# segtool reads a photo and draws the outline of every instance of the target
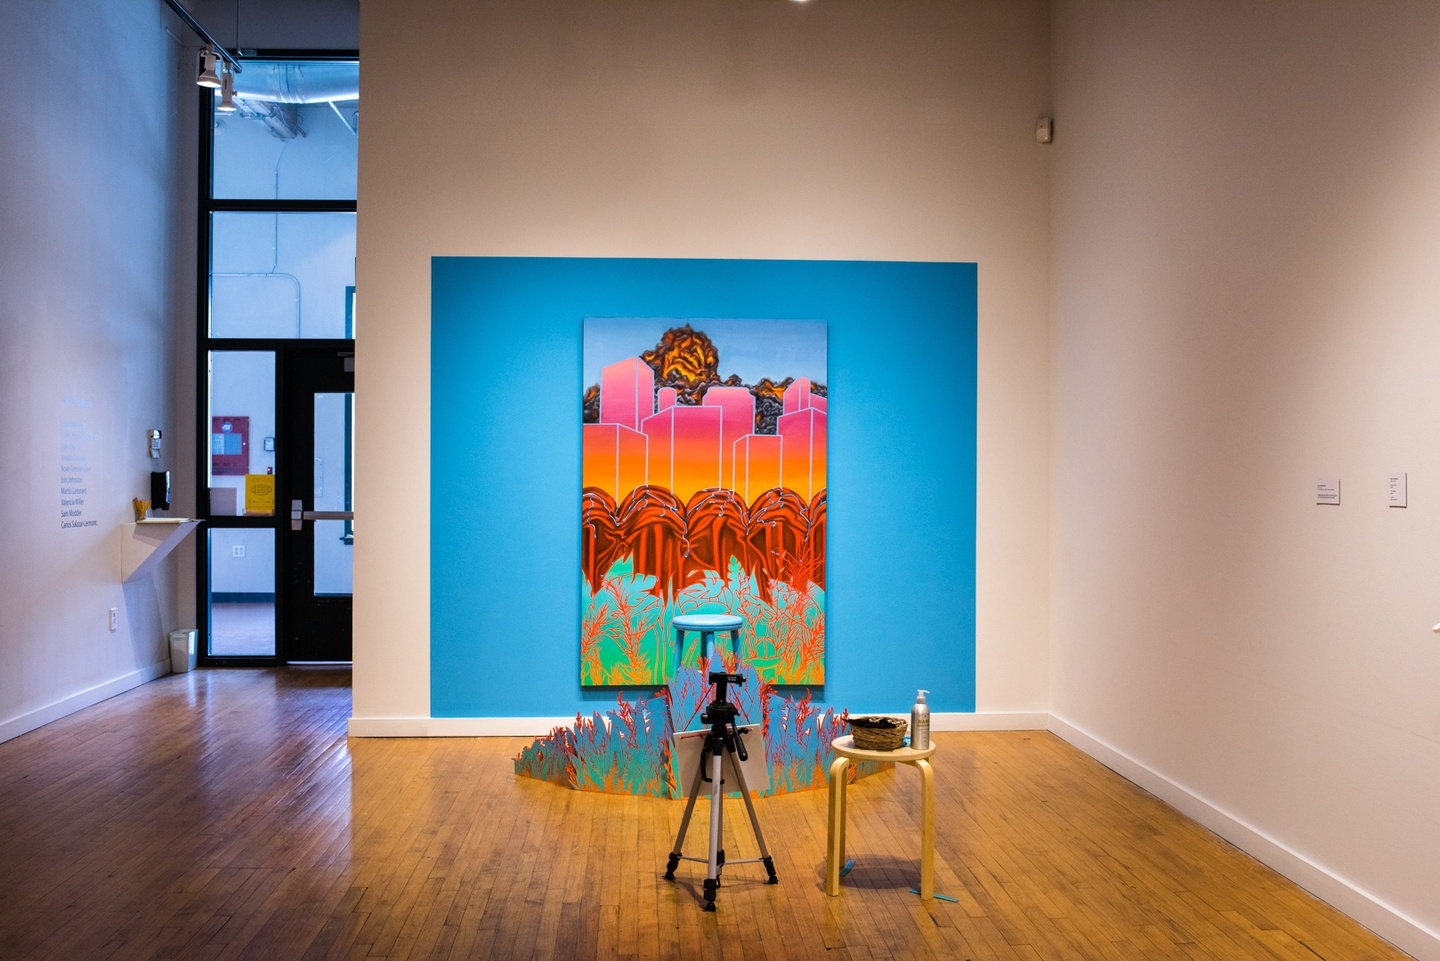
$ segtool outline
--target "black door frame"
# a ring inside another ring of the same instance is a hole
[[[281,355],[289,349],[330,349],[354,352],[354,340],[212,338],[209,333],[211,241],[211,214],[223,212],[357,212],[356,200],[219,199],[212,197],[214,96],[209,88],[197,88],[198,132],[196,303],[196,445],[195,460],[196,516],[206,521],[196,548],[196,612],[199,625],[198,663],[205,666],[270,666],[287,662],[283,629],[285,582],[282,542],[289,525],[288,503],[277,501],[275,517],[226,516],[220,519],[219,528],[272,528],[276,538],[276,652],[274,656],[210,656],[210,582],[209,533],[216,526],[209,510],[209,357],[212,351],[236,350],[276,353],[276,431],[283,425]],[[322,61],[358,60],[358,50],[262,49],[237,51],[241,60]],[[283,462],[283,450],[277,450],[277,471]]]
[[[204,441],[197,446],[199,456],[198,471],[197,515],[206,521],[200,547],[196,550],[197,608],[202,634],[197,663],[207,666],[275,666],[297,659],[312,660],[323,658],[295,657],[287,627],[295,612],[291,610],[297,577],[304,579],[294,567],[302,558],[296,558],[291,538],[290,501],[298,490],[308,503],[313,486],[313,455],[296,450],[294,430],[297,418],[302,425],[314,407],[296,403],[293,396],[313,386],[314,379],[302,383],[296,379],[305,372],[305,357],[334,358],[337,364],[354,355],[354,339],[209,339],[200,367],[208,374],[210,352],[236,351],[273,353],[275,357],[274,407],[276,414],[276,477],[278,486],[274,516],[228,515],[217,517],[210,514],[208,500],[209,421],[203,417]],[[276,650],[274,655],[211,655],[209,649],[211,584],[208,541],[213,529],[271,529],[275,538],[275,566],[274,570]],[[332,381],[353,392],[353,368],[347,380]],[[200,386],[202,403],[207,403],[208,375]],[[323,660],[349,660],[328,657]]]

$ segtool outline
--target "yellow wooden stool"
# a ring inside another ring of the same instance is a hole
[[[933,815],[933,772],[928,759],[936,750],[935,744],[919,750],[906,746],[890,751],[875,751],[854,747],[853,735],[834,739],[832,746],[836,756],[828,771],[829,806],[826,881],[826,894],[837,897],[840,892],[840,873],[845,860],[847,769],[852,760],[902,763],[912,765],[919,770],[921,778],[921,873],[919,892],[921,898],[927,900],[934,898]]]

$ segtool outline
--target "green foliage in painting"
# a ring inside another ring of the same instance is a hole
[[[581,651],[581,683],[586,686],[619,686],[663,683],[673,675],[676,658],[672,618],[683,614],[733,613],[745,618],[741,651],[728,651],[729,634],[716,634],[714,655],[740,660],[752,667],[760,680],[777,685],[820,684],[823,678],[825,591],[812,582],[802,592],[782,581],[771,581],[768,600],[762,593],[756,579],[732,559],[727,578],[714,571],[705,571],[702,580],[683,589],[671,603],[662,603],[655,593],[655,577],[634,573],[632,560],[628,557],[618,560],[604,575],[599,591],[582,582]],[[699,634],[689,632],[679,659],[682,666],[699,666]]]

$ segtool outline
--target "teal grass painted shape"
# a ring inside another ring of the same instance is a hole
[[[675,658],[673,620],[677,615],[734,613],[744,617],[746,626],[739,657],[767,682],[797,684],[817,682],[825,644],[825,590],[811,581],[800,590],[783,581],[771,581],[763,593],[757,578],[732,557],[727,578],[707,569],[701,582],[687,586],[667,602],[657,595],[655,576],[635,573],[633,555],[618,559],[605,573],[598,590],[582,577],[581,594],[581,683],[606,686],[642,685],[668,676]],[[699,663],[698,633],[689,633],[679,663],[693,668]],[[715,639],[725,656],[730,656],[728,635]]]

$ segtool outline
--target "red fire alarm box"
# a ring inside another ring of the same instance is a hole
[[[243,475],[249,472],[248,433],[249,416],[219,417],[212,417],[211,450],[211,471],[213,475]]]

